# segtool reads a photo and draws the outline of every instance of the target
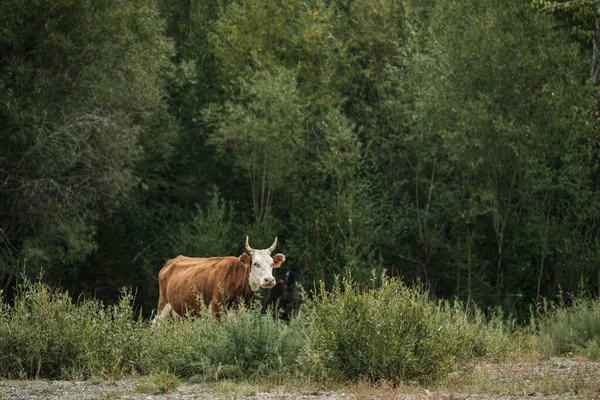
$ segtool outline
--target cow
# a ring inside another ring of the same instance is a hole
[[[168,260],[158,274],[159,290],[158,309],[154,324],[169,316],[179,319],[187,312],[196,313],[203,307],[207,308],[219,319],[219,309],[223,306],[228,309],[237,306],[240,299],[244,301],[247,306],[251,305],[255,292],[261,288],[271,288],[275,286],[276,282],[272,274],[273,268],[278,268],[285,260],[285,255],[280,253],[270,256],[277,244],[277,237],[269,249],[260,250],[250,248],[248,235],[245,244],[246,251],[238,257],[229,256],[225,257],[197,258],[187,257],[180,255],[173,259]]]

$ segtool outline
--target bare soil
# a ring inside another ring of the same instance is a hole
[[[433,387],[407,386],[395,387],[384,382],[376,385],[360,383],[334,390],[316,390],[294,387],[272,387],[240,383],[200,384],[182,383],[176,388],[166,393],[154,390],[147,383],[148,378],[128,379],[114,382],[82,381],[10,380],[0,381],[0,400],[50,399],[78,400],[97,399],[158,399],[187,400],[230,399],[285,400],[289,399],[312,400],[355,400],[378,399],[382,400],[451,399],[515,400],[568,399],[600,399],[600,362],[563,358],[552,358],[544,360],[514,360],[502,362],[483,361],[467,371],[450,374],[444,381]]]

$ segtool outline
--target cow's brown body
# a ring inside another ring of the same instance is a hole
[[[166,304],[171,306],[171,312],[181,317],[188,312],[194,312],[203,307],[210,307],[212,312],[216,313],[221,305],[230,306],[241,298],[247,305],[251,304],[254,293],[249,286],[249,278],[251,257],[243,253],[239,258],[230,257],[196,258],[180,256],[167,261],[158,276],[160,292],[159,294],[158,311],[159,316]]]

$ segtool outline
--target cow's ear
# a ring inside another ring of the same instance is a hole
[[[240,255],[239,259],[242,263],[246,265],[250,265],[251,264],[252,256],[246,253],[242,253],[244,254]]]
[[[281,265],[285,260],[286,259],[284,254],[279,253],[272,256],[274,263],[273,268],[279,268]]]

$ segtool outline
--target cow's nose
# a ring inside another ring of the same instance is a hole
[[[273,277],[269,277],[265,278],[264,286],[267,287],[271,287],[275,285],[275,278]]]

